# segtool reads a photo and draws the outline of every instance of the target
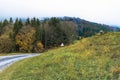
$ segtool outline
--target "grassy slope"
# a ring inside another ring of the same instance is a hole
[[[109,33],[99,36],[94,36],[89,38],[85,38],[78,42],[70,46],[65,47],[57,49],[50,50],[47,52],[46,52],[40,56],[28,59],[23,60],[19,62],[18,62],[7,69],[0,74],[0,80],[120,80],[120,33]]]

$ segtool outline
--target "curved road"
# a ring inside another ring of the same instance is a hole
[[[41,54],[17,54],[19,55],[15,55],[5,56],[0,56],[0,72],[5,69],[5,68],[9,66],[17,61],[27,58],[37,56]]]

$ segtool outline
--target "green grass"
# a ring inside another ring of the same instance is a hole
[[[118,33],[109,33],[102,35],[95,36],[87,38],[85,38],[79,41],[72,45],[56,49],[50,50],[41,55],[36,57],[23,60],[16,63],[11,66],[5,70],[0,74],[0,80],[120,80],[120,32],[116,32]]]

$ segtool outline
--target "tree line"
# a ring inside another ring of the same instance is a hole
[[[87,21],[79,18],[69,17],[57,17],[45,18],[44,20],[40,20],[40,19],[33,17],[35,18],[27,18],[24,22],[22,19],[18,18],[17,17],[14,21],[11,17],[9,20],[5,19],[3,20],[5,21],[0,21],[0,53],[20,52],[41,52],[47,49],[60,46],[61,43],[63,43],[66,45],[68,45],[72,43],[76,40],[80,39],[80,37],[86,37],[94,35],[100,31],[101,30],[106,31],[104,32],[113,31],[108,25],[99,24]]]
[[[25,22],[22,22],[22,19],[15,18],[17,19],[14,22],[12,18],[8,19],[10,20],[5,19],[3,22],[1,20],[0,25],[0,53],[18,52],[41,52],[45,50],[46,49],[53,48],[51,47],[56,47],[60,46],[61,43],[65,43],[63,44],[67,45],[73,42],[77,37],[78,36],[76,30],[77,27],[75,23],[71,21],[62,21],[55,17],[53,17],[48,20],[38,20],[40,19],[33,17],[35,18],[29,19],[31,18],[27,18]]]

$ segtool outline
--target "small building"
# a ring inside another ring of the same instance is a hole
[[[64,43],[60,43],[62,44],[59,46],[63,47],[64,45]]]
[[[102,30],[101,29],[99,33],[101,34],[104,34],[104,31]]]

